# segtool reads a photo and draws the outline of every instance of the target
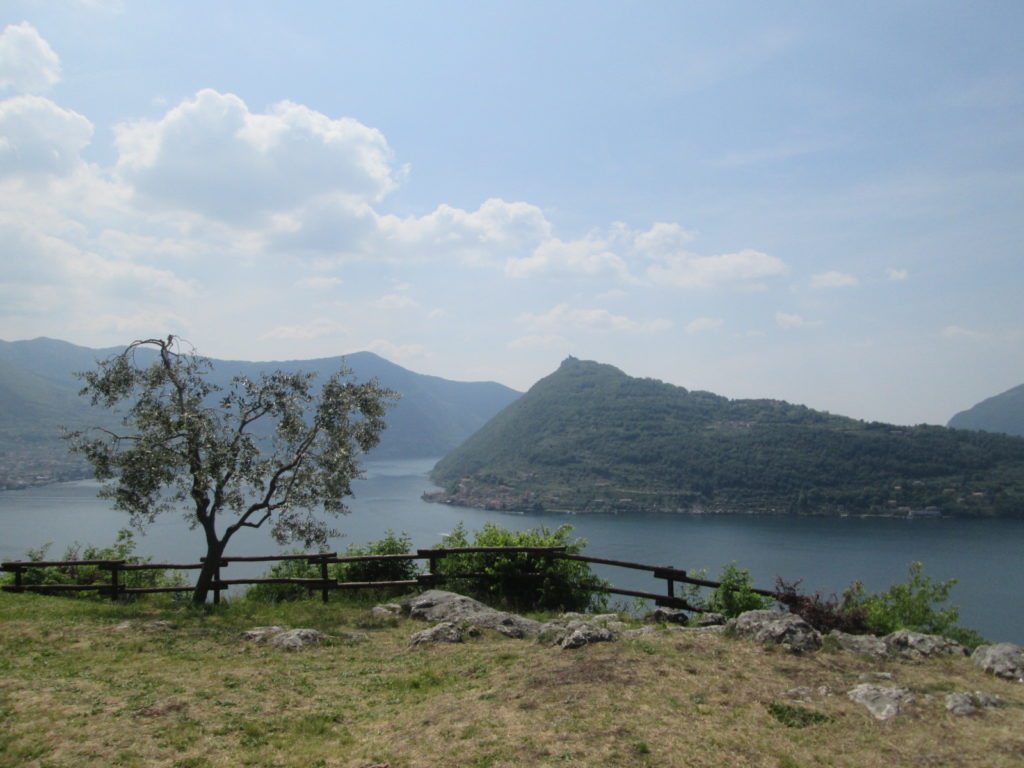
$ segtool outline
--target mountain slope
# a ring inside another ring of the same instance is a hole
[[[955,415],[949,422],[950,428],[982,430],[1019,436],[1024,436],[1024,385],[1020,385],[994,397],[985,400],[966,410]]]
[[[706,392],[694,392],[653,380],[632,378],[611,366],[570,358],[436,465],[432,477],[447,490],[437,500],[483,506],[601,512],[651,511],[890,512],[934,506],[948,512],[971,514],[1021,514],[1024,510],[1024,439],[934,427],[906,428],[854,420],[775,400],[732,400]]]
[[[115,427],[118,419],[108,411],[91,408],[87,400],[78,395],[81,385],[73,373],[94,368],[97,361],[115,354],[124,348],[92,349],[42,337],[32,341],[0,342],[0,489],[9,484],[87,476],[87,467],[76,457],[69,456],[59,436],[62,425],[71,429],[93,426]],[[521,393],[494,382],[460,382],[415,373],[366,351],[345,356],[308,360],[257,362],[213,360],[212,381],[224,386],[236,375],[256,376],[260,371],[284,370],[316,373],[322,381],[346,363],[358,381],[376,378],[386,387],[403,395],[387,415],[388,428],[372,455],[376,458],[427,458],[443,455],[454,448]]]

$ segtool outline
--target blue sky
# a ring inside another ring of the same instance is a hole
[[[570,355],[617,365],[628,373],[734,397],[773,397],[859,418],[905,423],[945,423],[955,412],[1024,381],[1024,162],[1024,6],[1017,2],[710,3],[494,2],[14,2],[0,10],[0,339],[54,337],[89,346],[114,346],[141,337],[178,333],[209,356],[253,360],[310,358],[370,350],[415,371],[463,380],[495,380],[524,390]]]

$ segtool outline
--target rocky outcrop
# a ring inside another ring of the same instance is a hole
[[[885,644],[889,654],[906,658],[922,658],[945,655],[952,656],[967,656],[967,650],[960,644],[943,636],[925,634],[908,630],[900,630],[882,638]]]
[[[849,698],[867,708],[876,719],[882,721],[888,720],[898,715],[906,705],[913,701],[913,696],[908,688],[903,687],[874,685],[869,683],[862,683],[846,693]]]
[[[972,661],[986,672],[1006,679],[1018,681],[1024,683],[1024,647],[1010,643],[997,643],[999,644],[979,646],[971,656]]]
[[[833,630],[827,637],[836,643],[841,649],[855,653],[876,658],[881,658],[887,656],[889,652],[888,648],[884,640],[872,635],[855,635]]]
[[[408,599],[401,604],[402,611],[412,618],[432,622],[449,622],[462,623],[482,629],[490,629],[512,638],[536,637],[540,633],[544,625],[537,621],[493,609],[471,598],[442,590],[430,590],[418,596]]]
[[[538,638],[564,648],[576,648],[596,642],[608,642],[616,639],[615,628],[622,625],[617,614],[603,614],[592,617],[569,612],[554,622],[543,623],[491,608],[471,598],[442,590],[431,590],[402,602],[401,608],[410,618],[437,623],[432,629],[419,632],[411,637],[410,648],[433,642],[460,642],[466,634],[478,634],[481,629],[493,630],[512,638]]]
[[[818,650],[822,644],[821,635],[804,620],[795,614],[764,610],[746,612],[727,622],[725,631],[729,634],[767,644],[777,644],[789,650],[801,652]]]
[[[273,646],[295,650],[318,644],[329,638],[329,636],[315,629],[303,628],[290,630],[279,626],[267,626],[254,628],[241,633],[244,639]]]
[[[984,709],[1006,706],[1007,702],[1000,697],[990,693],[979,691],[971,693],[952,693],[947,695],[945,699],[945,708],[952,714],[958,716],[967,716],[980,713]]]

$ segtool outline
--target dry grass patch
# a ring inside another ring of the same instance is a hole
[[[844,652],[797,655],[715,635],[670,633],[568,651],[488,633],[467,643],[407,649],[408,637],[423,625],[406,621],[372,622],[365,609],[307,604],[275,607],[273,614],[240,603],[214,613],[107,606],[96,608],[57,598],[0,595],[0,765],[46,768],[93,766],[335,768],[446,766],[752,766],[778,768],[801,766],[1019,766],[1024,758],[1024,687],[980,673],[966,660],[874,662]],[[844,694],[865,676],[886,673],[914,692],[915,702],[895,721],[879,723]],[[340,640],[296,653],[240,640],[240,630],[266,624],[313,627],[332,633],[364,631],[367,641]],[[943,709],[946,692],[978,690],[994,692],[1012,704],[971,717],[954,717]],[[174,629],[147,629],[154,617],[174,622]],[[123,631],[112,629],[128,617],[134,623]]]

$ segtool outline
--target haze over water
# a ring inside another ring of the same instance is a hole
[[[733,561],[750,571],[758,587],[773,588],[777,575],[789,583],[800,579],[806,592],[840,593],[858,578],[872,592],[905,580],[908,563],[923,561],[926,574],[937,580],[958,579],[951,601],[961,607],[961,623],[980,632],[988,641],[1024,642],[1024,571],[1019,566],[1024,520],[998,519],[901,520],[882,518],[813,518],[790,516],[698,515],[574,516],[546,514],[511,514],[425,503],[419,496],[434,487],[426,476],[433,459],[367,463],[367,476],[355,484],[350,514],[334,522],[346,535],[330,542],[331,549],[343,550],[350,544],[361,544],[381,538],[388,529],[409,534],[416,548],[435,545],[462,520],[471,532],[490,521],[514,529],[572,524],[575,535],[588,540],[586,554],[694,570],[706,568],[713,579],[723,564]],[[98,485],[90,480],[0,493],[0,559],[20,559],[26,549],[53,542],[48,556],[61,557],[65,546],[75,541],[106,546],[128,519],[95,496]],[[203,552],[200,531],[190,531],[180,517],[167,515],[138,537],[139,552],[159,562],[195,562]],[[229,546],[229,555],[273,554],[281,550],[267,531],[243,531]],[[661,593],[665,583],[642,572],[600,567],[598,572],[617,586]],[[267,565],[234,564],[224,575],[234,579],[259,574]]]

